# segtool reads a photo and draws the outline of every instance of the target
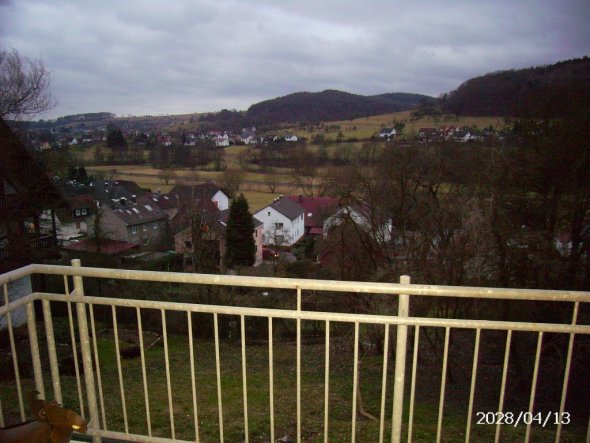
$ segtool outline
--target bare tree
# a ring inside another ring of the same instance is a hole
[[[0,118],[18,120],[44,112],[54,107],[55,103],[49,91],[50,83],[50,76],[42,60],[32,60],[22,56],[14,49],[10,50],[0,47]]]
[[[238,192],[241,185],[243,181],[245,175],[243,170],[239,169],[226,169],[222,176],[222,180],[223,186],[225,190],[230,198],[234,198],[235,194]]]
[[[177,175],[175,171],[173,169],[169,168],[165,168],[161,169],[158,175],[159,178],[164,181],[167,186],[171,180],[173,180],[177,179]]]
[[[271,193],[275,193],[278,183],[278,179],[276,175],[271,173],[265,174],[264,181],[266,185]]]

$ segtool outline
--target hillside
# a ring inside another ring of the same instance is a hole
[[[359,95],[333,90],[326,90],[318,93],[301,92],[265,101],[252,105],[246,113],[246,117],[255,124],[276,124],[282,122],[290,122],[309,123],[325,121],[346,120],[362,117],[402,111],[416,107],[422,99],[430,97],[417,94],[393,93],[370,96]]]
[[[444,97],[441,104],[443,112],[464,115],[480,116],[481,115],[514,117],[525,116],[538,117],[559,116],[574,112],[586,112],[590,110],[590,58],[584,58],[565,61],[554,64],[524,69],[495,72],[468,80],[457,89]]]

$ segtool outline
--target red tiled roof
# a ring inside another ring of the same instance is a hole
[[[339,199],[332,197],[320,197],[296,196],[287,196],[286,198],[297,203],[303,207],[305,212],[304,223],[306,227],[319,227],[323,225],[324,218],[334,212],[339,203]]]

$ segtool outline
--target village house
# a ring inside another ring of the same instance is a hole
[[[379,138],[389,138],[394,137],[397,133],[395,129],[393,128],[383,128],[379,133]]]
[[[264,226],[264,243],[269,244],[285,246],[290,246],[297,242],[305,234],[304,217],[304,208],[299,204],[285,197],[281,196],[265,207],[254,214],[254,217],[261,221]]]
[[[299,195],[295,196],[287,196],[287,198],[303,207],[304,211],[304,229],[305,235],[318,236],[322,236],[324,220],[329,216],[334,214],[338,207],[339,199],[332,197],[313,197]]]
[[[88,194],[65,196],[63,198],[67,206],[60,208],[55,211],[55,220],[57,237],[57,241],[59,245],[63,246],[82,239],[86,238],[88,230],[88,223],[89,219],[95,212],[96,205],[92,196]],[[49,228],[52,222],[50,211],[44,211],[41,217],[41,225]]]
[[[123,196],[118,202],[110,204],[102,204],[97,212],[102,236],[109,239],[123,241],[137,245],[143,250],[161,249],[168,241],[168,215],[154,205],[150,205],[150,201],[144,198],[140,199],[137,203],[129,202]],[[89,227],[89,235],[96,236],[91,223]]]
[[[225,234],[229,213],[229,209],[218,211],[217,208],[209,204],[205,204],[201,208],[198,219],[193,224],[199,228],[198,239],[200,248],[206,248],[217,265],[221,267],[226,253]],[[184,227],[174,235],[175,252],[183,255],[185,265],[191,266],[195,246],[194,241],[194,233],[190,225]],[[252,216],[254,226],[253,237],[256,248],[254,266],[258,266],[262,263],[263,241],[263,223]]]

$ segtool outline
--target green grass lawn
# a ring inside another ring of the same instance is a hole
[[[330,355],[329,442],[351,441],[353,364],[349,325],[333,326]],[[324,403],[324,344],[321,338],[302,345],[301,356],[301,427],[303,441],[323,441]],[[220,355],[224,441],[235,442],[244,441],[244,422],[241,347],[239,337],[220,336]],[[293,340],[279,338],[280,325],[275,322],[274,380],[275,438],[296,436],[296,347]],[[246,352],[249,436],[252,441],[270,441],[268,343],[262,340],[248,339]],[[188,336],[168,334],[168,342],[173,419],[176,438],[190,440],[195,438]],[[219,441],[219,414],[214,340],[210,339],[194,339],[196,393],[200,439],[205,442]],[[164,347],[160,344],[145,352],[152,436],[171,438],[171,429]],[[111,333],[102,333],[97,341],[107,430],[125,432],[115,346]],[[438,416],[439,368],[426,366],[419,369],[413,427],[413,442],[431,442],[435,440]],[[147,435],[146,407],[140,357],[128,360],[121,359],[129,433]],[[359,371],[364,410],[376,417],[380,416],[382,368],[382,355],[368,354],[363,356]],[[464,441],[467,405],[452,400],[452,391],[460,381],[447,385],[448,394],[443,419],[443,442]],[[379,441],[379,422],[358,416],[355,435],[360,443]],[[18,410],[14,383],[2,381],[0,391],[5,419],[10,420]],[[75,377],[61,375],[65,406],[76,410],[78,404]],[[385,422],[385,441],[389,441],[391,422],[393,367],[390,363],[387,380]],[[472,441],[493,441],[496,426],[476,425],[474,420],[472,427]],[[523,441],[525,426],[514,427],[503,426],[502,442]],[[532,441],[553,441],[555,429],[534,427]],[[583,441],[584,429],[564,427],[563,442]],[[403,433],[407,435],[409,389],[411,371],[407,371]],[[131,346],[131,340],[137,342],[137,332],[130,331],[120,334],[121,349]],[[49,369],[45,367],[47,398],[52,398]],[[34,390],[31,378],[23,378],[23,392]],[[154,338],[150,334],[144,340],[147,346]],[[168,330],[176,327],[170,320]]]

